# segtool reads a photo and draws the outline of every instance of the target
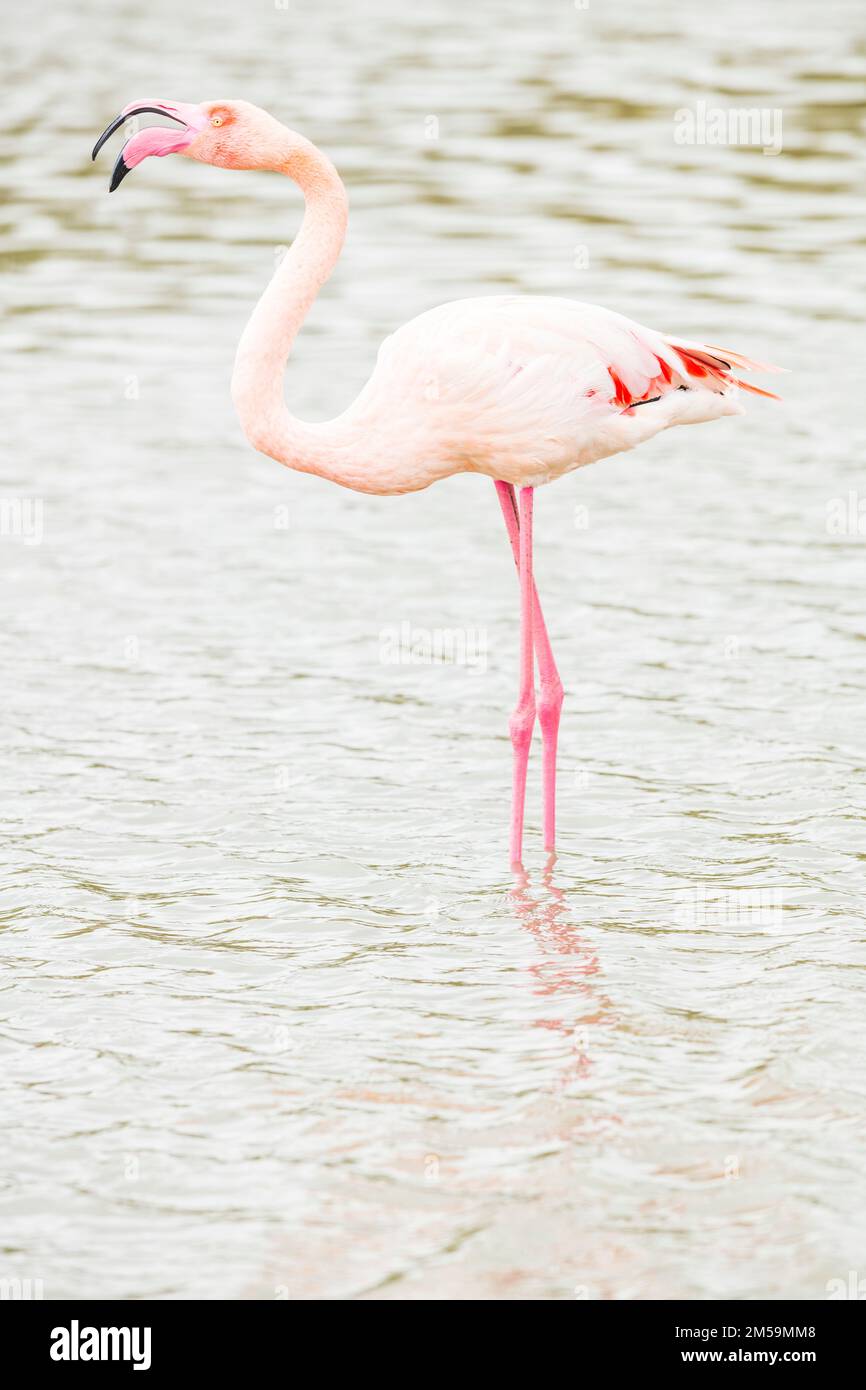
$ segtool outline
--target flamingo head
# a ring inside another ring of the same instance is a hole
[[[148,157],[179,153],[203,162],[227,168],[248,169],[275,167],[276,154],[284,145],[289,132],[264,110],[246,101],[215,101],[196,104],[147,100],[128,104],[108,126],[96,142],[92,154],[94,160],[105,141],[130,118],[149,113],[170,118],[176,124],[170,127],[150,126],[132,135],[123,146],[113,168],[109,191],[114,191],[132,168]]]

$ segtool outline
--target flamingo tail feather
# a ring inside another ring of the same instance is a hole
[[[707,376],[725,383],[734,384],[744,391],[777,401],[782,398],[774,393],[745,382],[734,376],[731,369],[735,367],[739,370],[773,373],[782,372],[788,369],[751,359],[742,354],[719,347],[693,343],[684,340],[666,337],[665,342],[673,348],[684,364],[688,375],[699,377]]]

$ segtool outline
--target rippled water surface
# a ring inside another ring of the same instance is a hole
[[[864,305],[864,39],[856,3],[572,5],[565,0],[236,6],[92,3],[44,7],[9,33],[0,127],[4,277],[3,789],[1,1275],[44,1280],[45,1296],[473,1298],[824,1297],[827,1281],[864,1267],[864,582],[862,320]],[[782,407],[750,399],[747,416],[670,434],[537,495],[537,574],[567,691],[561,750],[561,854],[546,874],[539,834],[538,747],[530,790],[526,883],[508,875],[509,712],[517,687],[517,589],[492,486],[464,476],[402,500],[359,497],[261,460],[243,443],[227,392],[234,346],[251,304],[300,222],[299,195],[278,177],[151,160],[107,197],[109,158],[89,163],[92,140],[122,104],[140,97],[254,99],[328,149],[348,183],[353,216],[345,256],[302,333],[286,378],[292,408],[312,419],[340,412],[368,374],[380,338],[414,312],[464,294],[518,290],[597,300],[659,327],[787,364]],[[676,112],[700,103],[781,111],[783,150],[676,143]],[[473,661],[395,664],[382,660],[389,634],[468,633]]]

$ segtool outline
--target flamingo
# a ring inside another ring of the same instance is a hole
[[[226,169],[265,170],[286,174],[300,187],[305,203],[301,229],[254,309],[238,343],[231,384],[232,399],[251,447],[286,466],[360,492],[391,496],[419,490],[459,472],[481,473],[493,479],[518,573],[520,597],[520,670],[517,702],[508,724],[513,757],[510,861],[522,864],[527,767],[536,714],[541,728],[544,847],[549,856],[555,852],[556,762],[563,689],[533,577],[533,490],[583,466],[635,447],[665,429],[742,413],[740,390],[777,400],[777,395],[739,379],[733,372],[783,370],[726,349],[667,336],[608,309],[564,298],[512,294],[463,299],[426,311],[399,329],[382,343],[373,372],[354,402],[328,423],[306,423],[289,413],[282,383],[292,344],[313,302],[339,259],[347,228],[348,202],[343,182],[331,160],[304,136],[288,128],[260,107],[240,99],[192,103],[144,100],[126,105],[95,143],[94,160],[106,140],[130,118],[153,112],[176,124],[143,128],[126,140],[113,167],[110,192],[146,157],[175,153]],[[534,658],[540,687],[535,697]]]

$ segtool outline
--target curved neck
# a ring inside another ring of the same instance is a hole
[[[308,140],[285,129],[285,148],[275,153],[272,168],[293,178],[305,196],[305,211],[301,229],[258,302],[244,330],[238,346],[232,379],[232,396],[244,431],[253,447],[295,469],[320,474],[340,483],[347,471],[333,458],[323,426],[306,423],[291,415],[285,404],[283,382],[286,363],[296,336],[314,300],[336,264],[344,242],[348,216],[348,201],[344,186],[332,162]]]

